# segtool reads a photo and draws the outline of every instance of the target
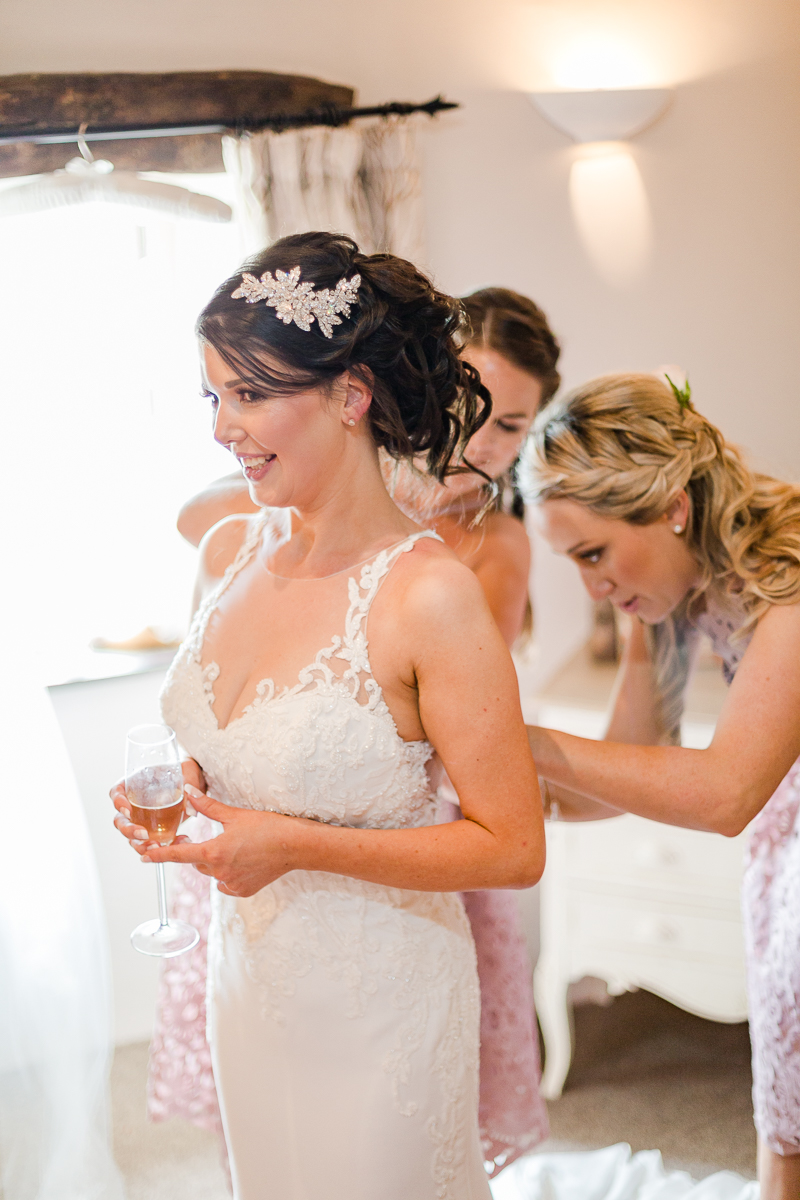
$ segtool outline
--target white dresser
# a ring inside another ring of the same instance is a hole
[[[641,986],[696,1014],[719,1021],[742,1021],[747,1015],[739,891],[746,833],[734,839],[666,826],[628,815],[605,821],[582,823],[557,822],[549,824],[547,866],[540,886],[541,944],[535,979],[536,1004],[546,1048],[543,1094],[550,1099],[559,1096],[570,1065],[572,1050],[571,1011],[568,999],[568,984],[589,975],[605,980],[612,995]],[[540,723],[585,736],[600,736],[605,720],[602,701],[612,674],[606,668],[597,673],[583,661],[582,673],[591,672],[594,690],[580,686],[581,673],[574,670],[570,686],[557,685],[539,699]],[[684,744],[703,746],[711,739],[715,712],[691,712],[684,728]],[[716,708],[724,694],[713,674],[699,680],[697,694],[704,709]],[[568,703],[568,692],[577,690],[598,704],[594,709]]]

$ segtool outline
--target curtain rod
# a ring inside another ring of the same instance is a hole
[[[329,104],[291,114],[274,114],[258,118],[234,118],[227,122],[212,123],[187,121],[179,125],[156,123],[146,128],[123,125],[103,125],[93,131],[91,127],[85,129],[84,135],[86,142],[190,135],[194,134],[225,133],[243,134],[268,129],[278,132],[288,129],[306,126],[341,126],[356,118],[371,117],[407,116],[422,111],[432,117],[441,112],[458,108],[460,104],[444,100],[440,95],[425,103],[391,102],[376,106],[343,108]],[[52,129],[26,132],[20,128],[3,131],[0,127],[0,145],[18,143],[51,144],[77,142],[78,130]]]

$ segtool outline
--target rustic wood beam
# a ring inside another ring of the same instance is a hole
[[[353,89],[306,77],[254,71],[211,71],[201,72],[82,74],[36,74],[0,76],[0,134],[61,130],[70,134],[86,121],[90,128],[180,126],[187,121],[236,125],[275,114],[291,115],[312,108],[352,106]],[[95,143],[95,155],[110,158],[120,169],[203,172],[223,170],[219,134],[198,134]],[[0,146],[0,176],[34,174],[59,168],[73,155],[69,144],[43,145],[22,142]]]

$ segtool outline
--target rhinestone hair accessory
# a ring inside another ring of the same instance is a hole
[[[235,299],[243,299],[252,304],[265,300],[267,306],[276,309],[276,316],[286,324],[293,322],[302,330],[309,331],[315,318],[325,338],[332,338],[334,326],[342,323],[341,313],[349,317],[351,305],[358,303],[358,291],[362,278],[358,273],[349,280],[342,277],[333,289],[316,290],[313,281],[300,282],[301,269],[298,265],[287,272],[277,268],[274,277],[268,270],[258,279],[250,273],[243,273],[241,284],[230,296]]]

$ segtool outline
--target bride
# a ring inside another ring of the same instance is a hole
[[[198,320],[216,439],[236,454],[262,512],[217,524],[202,544],[196,619],[164,685],[162,710],[191,757],[183,769],[196,809],[223,826],[213,841],[157,848],[130,821],[123,786],[114,789],[118,825],[146,860],[190,863],[217,880],[209,954],[209,1018],[213,1060],[237,1200],[326,1196],[326,1200],[488,1200],[477,1122],[478,994],[474,950],[458,890],[533,885],[544,867],[541,809],[511,662],[473,573],[431,532],[417,528],[392,502],[381,477],[379,448],[399,459],[425,454],[428,470],[442,480],[488,410],[476,372],[458,358],[459,309],[410,264],[388,255],[363,256],[349,237],[314,232],[281,239],[220,288]],[[457,791],[465,819],[437,825],[433,788],[425,766],[435,750]]]

